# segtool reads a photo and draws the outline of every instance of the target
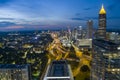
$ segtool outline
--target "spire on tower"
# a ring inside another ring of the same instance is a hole
[[[99,14],[106,14],[106,12],[104,8],[104,7],[103,3],[102,6],[100,10]]]

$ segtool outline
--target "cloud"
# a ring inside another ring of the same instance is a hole
[[[93,20],[98,20],[98,17],[94,17],[93,16],[89,17],[85,17],[86,20],[92,19]]]
[[[6,27],[0,27],[0,31],[12,31],[21,30],[25,28],[24,26],[8,26]]]
[[[5,29],[21,29],[25,27],[23,26],[7,26],[9,27],[5,27]]]
[[[85,8],[82,10],[91,10],[93,8]]]
[[[9,2],[13,0],[0,0],[0,3],[8,3]]]
[[[0,6],[3,6],[12,1],[14,0],[0,0]]]
[[[26,15],[21,12],[16,10],[17,9],[12,9],[9,7],[5,8],[7,7],[3,7],[1,8],[0,6],[0,18],[13,18],[20,19],[24,18],[22,19],[27,18],[27,15]]]
[[[84,20],[84,18],[71,18],[71,20]]]
[[[14,18],[0,18],[0,20],[14,20]]]
[[[93,20],[98,20],[98,17],[85,17],[79,18],[81,17],[77,17],[75,18],[71,18],[71,20],[75,20],[84,21],[92,19]]]
[[[71,18],[71,20],[79,20],[77,21],[82,20],[80,21],[84,20],[83,21],[87,20],[91,20],[89,19],[94,20],[98,20],[98,17],[93,16],[95,17],[93,17],[92,15],[91,17],[87,17],[79,18],[81,17]],[[116,20],[114,19],[119,20],[120,19],[119,15],[118,17],[116,16],[110,16],[112,17],[107,17],[107,20],[111,20],[113,19]]]
[[[17,24],[10,22],[6,22],[2,21],[4,22],[0,22],[0,27],[4,27],[13,26]]]
[[[76,13],[75,16],[80,16],[82,14],[80,13]]]
[[[93,1],[85,0],[81,0],[73,1],[75,0],[68,1],[70,0],[64,1],[58,0],[60,1],[52,0],[17,0],[0,0],[0,27],[2,27],[15,28],[9,26],[24,26],[25,29],[31,28],[32,29],[36,27],[34,26],[38,26],[35,28],[42,28],[44,25],[44,28],[46,28],[45,26],[50,26],[48,27],[52,28],[52,26],[64,25],[65,26],[69,24],[70,25],[79,24],[83,23],[87,20],[92,19],[96,21],[98,20],[98,14],[97,16],[98,8],[98,6],[100,2],[98,1],[93,0]],[[118,14],[120,13],[118,10],[120,9],[117,9],[119,5],[117,4],[120,4],[120,0],[110,0],[110,2],[105,4],[110,5],[106,8],[114,12],[115,13],[110,13],[110,15],[114,17],[108,17],[106,18],[109,19],[119,19],[120,17],[117,17],[117,15],[116,14],[120,15]],[[104,0],[103,2],[105,2]],[[97,7],[95,7],[96,5]],[[109,13],[107,14],[109,15]],[[114,16],[116,16],[115,18]],[[20,29],[22,29],[21,27]],[[18,27],[15,27],[16,28]]]

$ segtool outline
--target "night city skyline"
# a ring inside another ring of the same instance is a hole
[[[30,0],[0,0],[0,31],[4,31],[25,30],[36,30],[59,29],[63,29],[68,26],[73,27],[71,28],[81,26],[86,27],[86,23],[89,19],[93,20],[95,29],[96,28],[98,28],[98,13],[102,5],[103,3],[105,8],[105,9],[107,12],[107,28],[109,29],[113,28],[114,29],[119,29],[120,13],[119,9],[120,7],[120,1],[118,0],[97,0],[99,1],[93,0],[34,0],[36,1]]]
[[[0,80],[120,80],[120,22],[120,0],[0,0]]]

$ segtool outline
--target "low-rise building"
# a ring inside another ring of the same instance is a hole
[[[9,64],[0,64],[0,80],[31,80],[31,76],[30,65],[26,64],[27,65],[23,65]]]

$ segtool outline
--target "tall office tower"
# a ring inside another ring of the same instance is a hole
[[[99,22],[98,33],[97,37],[101,39],[106,39],[106,12],[103,5],[102,6],[102,7],[99,13]]]
[[[71,31],[69,27],[68,28],[68,39],[71,40]]]
[[[91,68],[92,66],[91,71],[91,80],[120,80],[120,52],[117,44],[113,43],[109,41],[107,41],[100,39],[96,39],[94,40],[93,41],[93,50],[94,48],[93,53],[92,65]]]
[[[83,37],[83,31],[82,26],[79,26],[78,29],[78,36],[77,34],[78,39],[82,39]]]
[[[70,65],[68,65],[66,61],[62,60],[58,61],[53,61],[48,67],[43,80],[74,80],[72,75],[72,71],[71,70]]]
[[[88,40],[90,38],[92,38],[93,34],[93,21],[92,20],[88,20],[87,23],[87,36]]]
[[[78,33],[77,28],[74,28],[73,35],[74,39],[77,40],[77,37]]]
[[[0,64],[0,80],[31,80],[31,75],[30,71],[31,73],[30,69],[30,65],[26,64],[27,65],[23,65],[9,64]]]

